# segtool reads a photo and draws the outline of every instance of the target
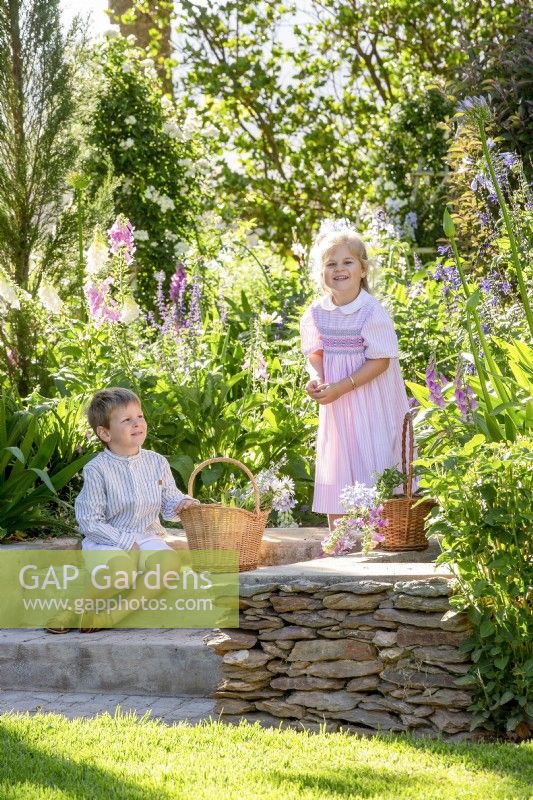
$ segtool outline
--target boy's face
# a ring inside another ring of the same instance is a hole
[[[109,427],[98,426],[96,432],[100,439],[105,442],[113,453],[124,456],[136,455],[147,437],[147,424],[140,405],[136,402],[132,402],[111,410]]]

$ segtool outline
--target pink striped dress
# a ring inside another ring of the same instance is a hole
[[[339,502],[339,496],[344,487],[359,482],[367,486],[376,485],[371,474],[396,465],[401,470],[401,443],[403,419],[409,408],[408,400],[398,358],[399,353],[397,336],[389,313],[380,302],[361,287],[357,299],[343,306],[335,306],[327,294],[307,308],[302,317],[300,327],[302,352],[307,356],[316,351],[323,351],[324,378],[326,383],[333,383],[354,373],[369,359],[390,358],[389,366],[383,373],[362,386],[348,392],[332,403],[319,406],[319,421],[316,448],[315,490],[312,509],[317,513],[342,514],[344,510]],[[402,494],[402,487],[398,487],[394,494]],[[413,493],[418,486],[413,480]]]

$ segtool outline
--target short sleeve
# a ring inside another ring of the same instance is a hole
[[[322,338],[314,320],[312,311],[312,307],[308,307],[302,316],[300,323],[301,348],[304,355],[308,356],[315,352],[323,350],[323,345]]]
[[[372,314],[363,326],[362,333],[365,343],[365,358],[369,359],[388,358],[398,358],[399,354],[398,340],[391,317],[387,310],[381,306],[376,306]]]

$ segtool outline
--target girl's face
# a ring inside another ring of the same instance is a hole
[[[325,286],[330,289],[334,297],[349,302],[357,296],[360,290],[361,280],[366,274],[366,269],[355,255],[354,256],[346,244],[340,244],[325,253],[323,259],[323,273]]]
[[[147,437],[147,424],[140,405],[136,401],[113,409],[110,414],[109,428],[101,426],[97,427],[97,433],[100,439],[105,442],[113,453],[124,456],[136,455]]]

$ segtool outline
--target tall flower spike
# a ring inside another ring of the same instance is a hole
[[[128,219],[120,214],[116,219],[113,225],[108,231],[110,249],[113,254],[122,253],[127,264],[130,265],[133,260],[133,255],[136,249],[134,238],[134,228]]]
[[[426,379],[426,385],[429,391],[430,398],[436,405],[442,409],[445,409],[445,402],[442,393],[442,386],[436,371],[435,359],[433,355],[428,364],[425,375]]]

